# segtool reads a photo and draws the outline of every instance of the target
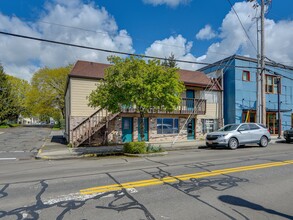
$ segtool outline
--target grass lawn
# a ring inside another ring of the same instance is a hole
[[[0,124],[0,128],[8,128],[21,126],[18,124],[8,124],[4,123],[6,124],[2,123],[4,124]]]

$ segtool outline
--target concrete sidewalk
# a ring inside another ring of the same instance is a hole
[[[69,148],[66,143],[63,137],[63,130],[58,131],[52,131],[50,135],[36,155],[36,159],[46,159],[50,160],[67,159],[77,159],[93,155],[97,156],[114,155],[123,155],[123,146],[121,145],[110,146],[88,147]],[[173,146],[171,142],[161,143],[150,143],[153,145],[162,147],[165,151],[180,150],[196,149],[201,148],[205,148],[205,141],[201,140],[196,140],[192,141],[177,142]],[[277,136],[272,136],[272,139],[270,143],[275,144],[273,143],[284,142],[284,139],[278,139]]]

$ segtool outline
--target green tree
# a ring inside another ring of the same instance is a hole
[[[171,54],[167,59],[166,57],[162,63],[162,66],[174,68],[178,67],[177,66],[177,65],[174,54],[172,52]]]
[[[27,95],[28,91],[30,90],[30,86],[29,82],[23,79],[18,78],[13,76],[9,76],[8,74],[7,78],[11,88],[11,95],[13,99],[15,104],[17,107],[20,114],[25,117],[30,117],[31,115],[26,105]]]
[[[64,97],[65,93],[65,89],[67,77],[72,68],[72,65],[67,65],[69,66],[52,69],[46,67],[41,69],[33,75],[31,82],[31,87],[28,93],[27,106],[31,106],[29,110],[34,115],[39,115],[41,120],[48,120],[50,116],[57,120],[61,119],[59,117],[65,118],[65,99]]]
[[[185,89],[184,85],[180,80],[177,68],[167,68],[161,65],[160,60],[153,60],[145,61],[144,59],[132,56],[124,59],[116,56],[111,56],[108,59],[113,65],[106,69],[104,79],[90,95],[89,100],[89,105],[92,107],[100,107],[108,110],[114,113],[120,112],[122,106],[135,106],[138,110],[140,114],[140,118],[143,119],[146,113],[151,109],[165,108],[168,111],[172,111],[181,103],[181,94]],[[144,125],[143,120],[140,120],[140,135],[144,141]]]
[[[8,75],[5,73],[3,68],[1,64],[0,66],[0,112],[0,124],[4,122],[6,120],[13,120],[17,118],[19,113],[19,109],[18,109],[14,99],[13,98],[11,91],[11,86],[9,83],[8,79]]]

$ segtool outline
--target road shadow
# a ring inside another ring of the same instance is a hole
[[[227,150],[231,151],[232,150],[228,147],[224,146],[199,146],[198,149],[211,150]],[[260,146],[256,145],[242,145],[238,146],[236,150],[246,149],[253,148],[261,148]]]
[[[114,197],[113,201],[109,202],[107,206],[96,206],[96,208],[101,209],[113,210],[119,212],[123,212],[129,210],[141,210],[147,220],[155,220],[155,217],[150,213],[146,207],[132,196],[127,190],[123,188],[122,190],[114,192]],[[115,183],[120,184],[113,176],[108,173],[107,174]]]
[[[1,190],[0,191],[0,199],[5,197],[8,196],[8,192],[7,194],[5,191],[9,186],[9,184],[5,184]]]
[[[271,209],[268,209],[260,205],[246,200],[238,197],[227,195],[223,195],[218,197],[219,200],[225,203],[230,204],[235,206],[239,206],[251,209],[258,211],[262,211],[270,214],[275,215],[292,220],[293,220],[293,216],[282,213],[279,212]]]
[[[145,171],[144,172],[150,175],[154,178],[162,180],[164,185],[167,185],[192,198],[201,203],[207,206],[224,215],[228,219],[236,220],[236,218],[221,210],[215,206],[203,200],[200,195],[199,190],[206,188],[209,188],[213,190],[219,191],[223,191],[239,186],[239,183],[249,182],[249,180],[247,179],[235,177],[228,175],[223,175],[223,177],[200,178],[199,179],[193,178],[186,180],[182,180],[171,175],[171,173],[164,170],[158,167],[157,166],[158,171],[153,172],[149,172]],[[172,177],[178,180],[178,182],[172,183],[164,182],[163,177]]]
[[[40,216],[42,211],[53,208],[58,211],[56,219],[60,220],[64,219],[65,215],[73,211],[83,207],[87,202],[91,201],[95,201],[98,203],[102,198],[106,198],[111,200],[107,206],[96,206],[97,209],[105,209],[120,212],[135,210],[141,210],[145,217],[144,219],[152,220],[156,219],[152,215],[143,204],[139,203],[125,188],[119,191],[115,191],[83,196],[79,195],[73,199],[68,200],[68,198],[60,199],[56,199],[47,201],[43,201],[42,197],[48,188],[49,186],[44,179],[38,183],[42,186],[39,191],[35,197],[35,201],[33,204],[20,207],[14,209],[9,211],[5,211],[0,209],[0,219],[3,218],[22,220],[23,219],[44,219],[44,216]],[[0,199],[9,196],[9,194],[5,192],[10,184],[6,184],[0,191]],[[118,184],[120,183],[109,174],[107,175]]]

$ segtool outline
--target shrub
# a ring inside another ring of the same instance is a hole
[[[161,152],[163,151],[161,147],[159,146],[148,145],[146,150],[148,153],[152,153]]]
[[[59,124],[60,122],[60,129],[65,129],[65,119],[60,119]]]
[[[16,127],[20,126],[20,124],[14,123],[15,124],[11,123],[7,122],[8,121],[4,121],[0,123],[0,128],[7,128]]]
[[[128,142],[130,143],[125,143],[123,147],[124,151],[124,153],[137,154],[142,154],[146,153],[146,146],[145,142]]]

